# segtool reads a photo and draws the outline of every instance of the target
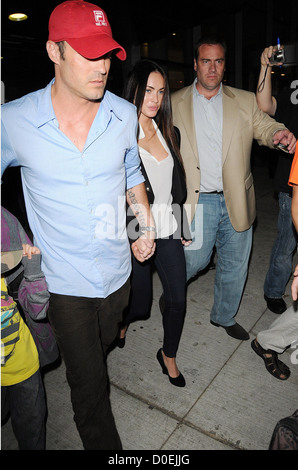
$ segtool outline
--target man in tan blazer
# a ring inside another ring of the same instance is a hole
[[[196,78],[193,84],[174,93],[172,97],[174,124],[179,128],[181,135],[181,151],[186,173],[188,195],[185,205],[194,242],[185,250],[187,269],[187,279],[191,278],[208,265],[215,245],[217,252],[216,274],[214,293],[214,303],[211,313],[211,323],[217,326],[222,326],[230,336],[241,340],[250,338],[248,334],[235,320],[247,275],[247,270],[252,240],[252,225],[256,215],[254,187],[250,164],[251,150],[254,138],[260,144],[272,148],[279,143],[287,145],[290,153],[294,153],[296,140],[291,132],[259,109],[253,93],[222,85],[225,68],[226,45],[215,37],[200,42],[196,48],[194,63]]]

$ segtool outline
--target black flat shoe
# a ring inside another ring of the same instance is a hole
[[[120,328],[119,334],[121,334],[121,331],[122,333],[125,327],[125,333],[124,337],[118,337],[117,342],[117,347],[121,348],[120,349],[124,348],[126,340],[126,335],[128,328],[129,324],[128,326],[122,326],[121,330]]]
[[[243,327],[237,323],[231,326],[224,326],[216,323],[212,321],[210,321],[211,324],[217,327],[221,327],[225,329],[228,335],[236,339],[243,340],[247,340],[249,339],[249,335]]]
[[[118,338],[117,345],[117,347],[122,349],[123,347],[124,349],[126,339],[125,335],[123,338]]]
[[[157,353],[157,359],[162,369],[163,373],[163,374],[168,375],[170,383],[175,386],[179,387],[183,387],[186,385],[184,377],[180,372],[178,377],[172,378],[169,374],[166,366],[163,359],[162,353],[162,349],[160,349]]]
[[[264,298],[267,304],[267,308],[274,313],[278,314],[282,314],[287,308],[287,306],[283,298],[270,298],[265,295],[264,294]]]

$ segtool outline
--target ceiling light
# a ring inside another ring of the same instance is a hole
[[[14,13],[9,15],[9,19],[12,21],[22,21],[27,19],[28,18],[26,14],[22,13]]]

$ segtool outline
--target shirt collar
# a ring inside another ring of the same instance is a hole
[[[115,117],[121,121],[123,120],[121,113],[121,112],[123,108],[119,109],[119,104],[118,102],[118,106],[114,99],[114,95],[106,89],[104,96],[102,100],[101,105],[107,113],[112,112],[115,116]],[[119,99],[119,97],[116,98]]]
[[[52,120],[56,119],[51,97],[51,88],[55,81],[54,77],[49,84],[41,91],[41,93],[38,104],[36,123],[37,127],[40,127]],[[120,120],[122,120],[121,111],[117,109],[111,93],[106,90],[100,107],[104,108],[104,112],[108,114],[111,112]]]
[[[37,107],[36,122],[37,127],[41,127],[42,126],[51,120],[55,119],[55,115],[54,110],[52,105],[51,94],[51,89],[55,79],[52,79],[50,83],[42,90],[40,95]]]
[[[139,124],[139,134],[138,139],[141,139],[145,137],[145,134],[140,123]],[[152,119],[155,130],[157,129],[157,125],[154,119]]]
[[[222,84],[221,82],[218,92],[209,100],[207,101],[212,101],[218,98],[218,97],[222,98],[223,91]],[[204,95],[200,94],[197,89],[196,84],[197,84],[197,80],[196,78],[193,84],[193,92],[195,97],[198,97],[205,98]]]

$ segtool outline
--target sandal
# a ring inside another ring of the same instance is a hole
[[[275,377],[281,380],[287,380],[289,377],[291,372],[287,365],[278,359],[277,352],[269,349],[267,350],[263,349],[261,345],[258,343],[257,338],[251,342],[251,346],[254,351],[264,360],[265,366],[268,372]]]

